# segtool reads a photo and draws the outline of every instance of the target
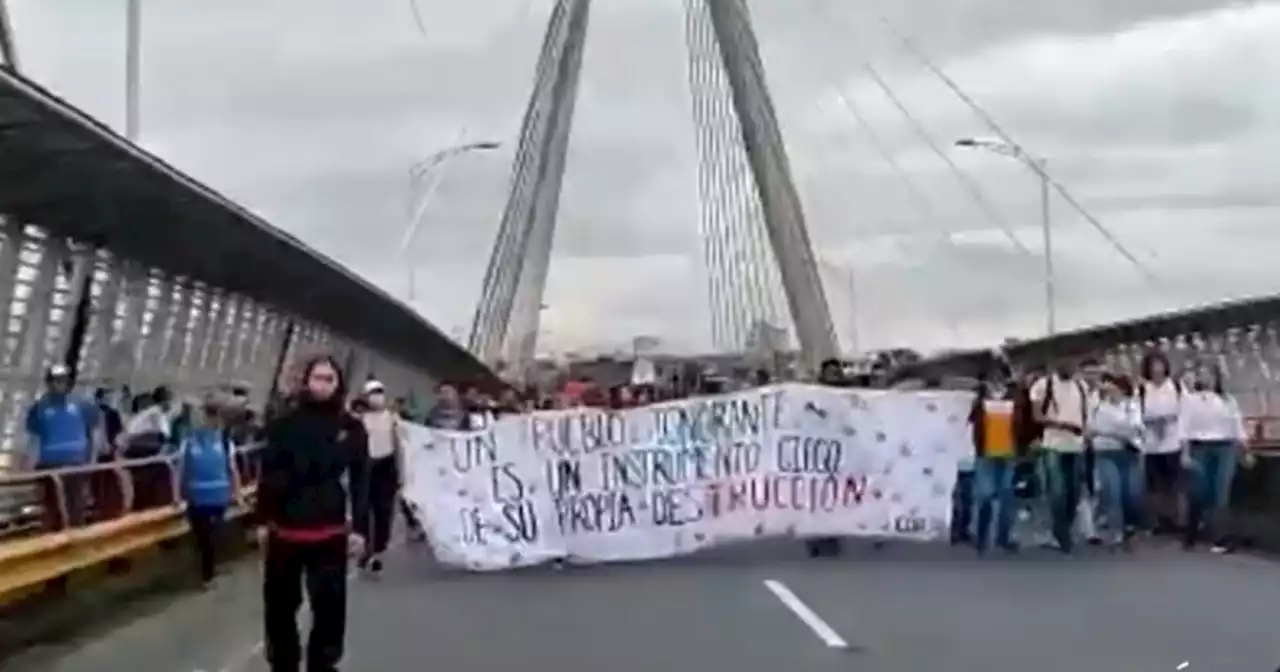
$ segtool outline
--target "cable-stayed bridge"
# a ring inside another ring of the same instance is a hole
[[[377,375],[396,393],[424,392],[434,381],[489,378],[488,365],[525,366],[535,349],[565,167],[592,6],[588,0],[556,0],[547,29],[511,175],[511,188],[487,270],[467,353],[397,300],[112,132],[8,67],[0,72],[0,288],[1,417],[7,446],[19,438],[18,418],[39,387],[42,367],[60,359],[74,360],[86,384],[127,380],[139,387],[168,382],[187,391],[240,379],[266,398],[289,361],[310,346],[336,349],[356,375]],[[804,563],[793,544],[779,543],[663,565],[471,580],[435,573],[419,556],[396,550],[387,579],[353,590],[348,668],[373,672],[428,666],[454,670],[514,667],[648,672],[691,666],[759,670],[1082,669],[1264,669],[1274,661],[1275,569],[1261,559],[1191,556],[1159,547],[1137,557],[1091,557],[1076,565],[1030,560],[980,564],[947,549],[894,547],[851,551],[846,563]],[[739,0],[689,0],[683,5],[688,79],[697,134],[699,227],[708,279],[704,289],[715,345],[726,352],[749,350],[766,327],[782,327],[809,364],[839,352],[830,305],[841,289],[823,286],[747,4]],[[44,652],[31,669],[71,672],[155,668],[185,672],[264,671],[259,629],[261,576],[253,563],[233,567],[215,591],[181,597],[157,613],[137,615],[100,636]],[[1181,359],[1209,358],[1227,369],[1231,386],[1265,434],[1280,360],[1280,298],[1267,298],[1071,331],[1009,345],[1014,360],[1036,365],[1066,356],[1098,355],[1123,366],[1154,343]],[[21,507],[0,522],[0,580],[6,599],[55,598],[74,570],[52,570],[55,561],[75,563],[75,582],[104,557],[142,563],[132,552],[141,546],[163,558],[181,520],[167,502],[137,511],[120,508],[108,545],[84,528],[24,536]],[[877,68],[864,73],[1011,247],[1037,262],[1052,261],[1013,233],[1000,211]],[[965,147],[988,147],[1024,162],[1051,195],[1071,207],[1141,275],[1161,280],[1056,180],[1037,156],[994,123]],[[1274,518],[1275,466],[1265,459],[1236,510]],[[983,353],[960,353],[922,363],[919,373],[968,373]],[[908,168],[883,146],[882,159],[903,181],[924,218],[932,207]],[[851,642],[838,653],[808,632],[815,619]],[[928,70],[935,67],[908,36],[883,29]],[[95,470],[108,491],[134,466]],[[0,23],[0,54],[15,64],[7,23]],[[18,476],[3,482],[6,498],[32,486]],[[0,636],[18,630],[9,611],[0,616]],[[1052,306],[1053,268],[1041,280]],[[850,116],[862,114],[852,99],[844,102]]]
[[[814,248],[769,86],[768,74],[746,2],[683,2],[686,71],[697,158],[698,228],[706,279],[705,293],[714,347],[721,352],[746,352],[766,341],[778,341],[773,347],[798,348],[809,367],[825,358],[857,350],[852,274],[821,259]],[[575,178],[564,160],[571,140],[584,57],[591,40],[591,2],[555,2],[547,25],[509,179],[510,190],[488,262],[468,344],[480,359],[517,377],[531,365],[543,316],[546,280],[558,223],[563,182]],[[1066,206],[1065,213],[1089,226],[1112,250],[1103,263],[1130,267],[1152,293],[1162,292],[1161,280],[1145,256],[1133,251],[1052,175],[1049,163],[1021,144],[907,35],[881,16],[876,26],[905,55],[969,110],[987,136],[940,140],[873,62],[858,63],[859,72],[882,95],[917,144],[943,166],[982,221],[1031,266],[1043,266],[1036,275],[1009,277],[1012,284],[1043,285],[1047,332],[1056,336],[1057,276],[1055,272],[1050,202]],[[998,153],[1022,164],[1041,184],[1040,241],[1021,236],[990,192],[955,157],[967,149]],[[914,212],[930,228],[939,215],[919,179],[876,132],[861,104],[836,87],[835,100],[901,185]],[[851,307],[846,347],[839,347],[830,307],[829,290]],[[829,25],[847,27],[848,18],[818,3],[806,3],[805,9]],[[951,235],[939,230],[934,244],[944,251],[958,249]],[[937,321],[955,323],[943,310]],[[838,282],[824,289],[823,275]],[[781,338],[762,338],[779,330]]]

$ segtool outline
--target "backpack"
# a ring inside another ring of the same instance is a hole
[[[1026,407],[1022,413],[1027,413],[1025,435],[1019,436],[1020,441],[1024,438],[1028,440],[1027,445],[1042,441],[1044,432],[1046,428],[1043,422],[1036,420],[1035,414],[1030,412],[1032,400],[1030,392],[1035,383],[1026,388]],[[1045,380],[1045,396],[1041,402],[1039,415],[1043,417],[1047,415],[1055,403],[1055,395],[1056,387],[1052,376],[1047,376],[1036,381]],[[1082,429],[1087,421],[1088,394],[1083,384],[1078,380],[1073,380],[1081,399],[1081,420],[1080,425]]]

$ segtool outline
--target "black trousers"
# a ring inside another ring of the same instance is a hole
[[[302,602],[304,585],[312,616],[312,626],[306,646],[306,672],[335,672],[342,657],[345,637],[347,602],[347,540],[344,535],[317,542],[302,542],[288,541],[272,536],[267,543],[264,564],[264,585],[265,655],[272,672],[299,672],[302,659],[297,617]]]
[[[389,545],[395,513],[399,482],[398,466],[396,456],[373,459],[369,465],[368,478],[369,516],[367,520],[356,522],[356,529],[366,540],[368,544],[366,555],[370,556],[384,553]]]
[[[214,579],[216,569],[218,540],[225,515],[225,507],[210,507],[192,506],[187,509],[188,521],[195,544],[200,578],[206,583]]]

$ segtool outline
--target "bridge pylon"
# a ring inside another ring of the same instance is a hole
[[[699,160],[700,231],[707,273],[713,340],[718,349],[744,352],[760,323],[790,326],[807,363],[814,367],[824,358],[836,356],[839,349],[798,192],[795,185],[746,0],[684,0],[689,81]],[[508,198],[488,263],[469,338],[470,349],[484,362],[508,361],[513,371],[524,371],[533,359],[554,235],[591,8],[591,0],[556,0],[547,26],[511,172]]]

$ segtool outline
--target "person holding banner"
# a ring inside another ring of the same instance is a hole
[[[368,519],[367,489],[368,440],[363,424],[345,409],[345,381],[335,358],[321,354],[307,361],[302,371],[301,388],[267,428],[255,514],[262,525],[258,538],[264,550],[263,586],[265,656],[272,672],[298,672],[302,659],[297,620],[305,589],[313,618],[306,649],[307,669],[312,672],[335,672],[342,657],[346,627],[348,558],[363,554],[364,537],[349,531],[348,514],[356,521]]]
[[[426,416],[426,426],[436,429],[463,431],[470,429],[470,416],[455,386],[448,383],[442,383],[437,386],[436,395],[436,401]]]

